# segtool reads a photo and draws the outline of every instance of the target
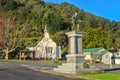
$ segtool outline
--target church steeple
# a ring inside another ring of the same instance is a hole
[[[46,38],[50,38],[49,35],[47,27],[47,25],[45,25],[44,34],[45,39]]]
[[[45,25],[44,33],[48,32],[47,27],[47,25]]]

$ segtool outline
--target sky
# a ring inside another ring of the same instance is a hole
[[[67,2],[74,5],[79,8],[84,10],[86,12],[92,13],[94,15],[98,16],[103,17],[110,20],[111,21],[115,21],[120,22],[120,0],[42,0],[46,2],[57,3],[59,4],[63,2]]]

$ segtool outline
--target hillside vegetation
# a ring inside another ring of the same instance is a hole
[[[26,24],[26,20],[32,27],[29,33],[24,39],[26,44],[28,44],[25,46],[34,46],[42,39],[44,31],[44,26],[47,24],[51,38],[56,42],[58,43],[56,44],[61,46],[63,51],[67,50],[67,46],[68,42],[67,41],[67,36],[64,34],[69,31],[70,31],[72,27],[71,18],[74,14],[76,11],[78,14],[77,18],[78,22],[77,22],[80,26],[80,30],[84,32],[85,33],[83,37],[83,46],[84,48],[101,47],[108,49],[112,49],[110,48],[116,49],[120,48],[120,22],[112,21],[112,22],[109,20],[102,17],[96,16],[90,13],[86,12],[82,9],[77,8],[77,7],[66,2],[65,2],[61,4],[45,3],[44,1],[40,0],[0,0],[0,15],[5,14],[3,13],[11,14],[16,17],[19,18],[21,25],[22,25]],[[2,23],[2,19],[0,19],[0,24],[3,24]],[[74,30],[76,30],[77,26],[76,27],[75,25]],[[80,19],[83,22],[79,22]],[[1,29],[3,28],[0,28]],[[1,27],[1,25],[0,26]]]

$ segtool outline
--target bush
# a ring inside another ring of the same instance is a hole
[[[89,68],[89,65],[87,63],[83,63],[83,68]]]

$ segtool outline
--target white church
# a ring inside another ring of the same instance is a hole
[[[61,58],[61,50],[60,46],[57,46],[55,42],[50,38],[47,28],[47,26],[45,26],[44,32],[44,36],[42,40],[34,47],[35,54],[35,58],[39,58],[37,59],[44,58],[50,59],[53,58]]]

